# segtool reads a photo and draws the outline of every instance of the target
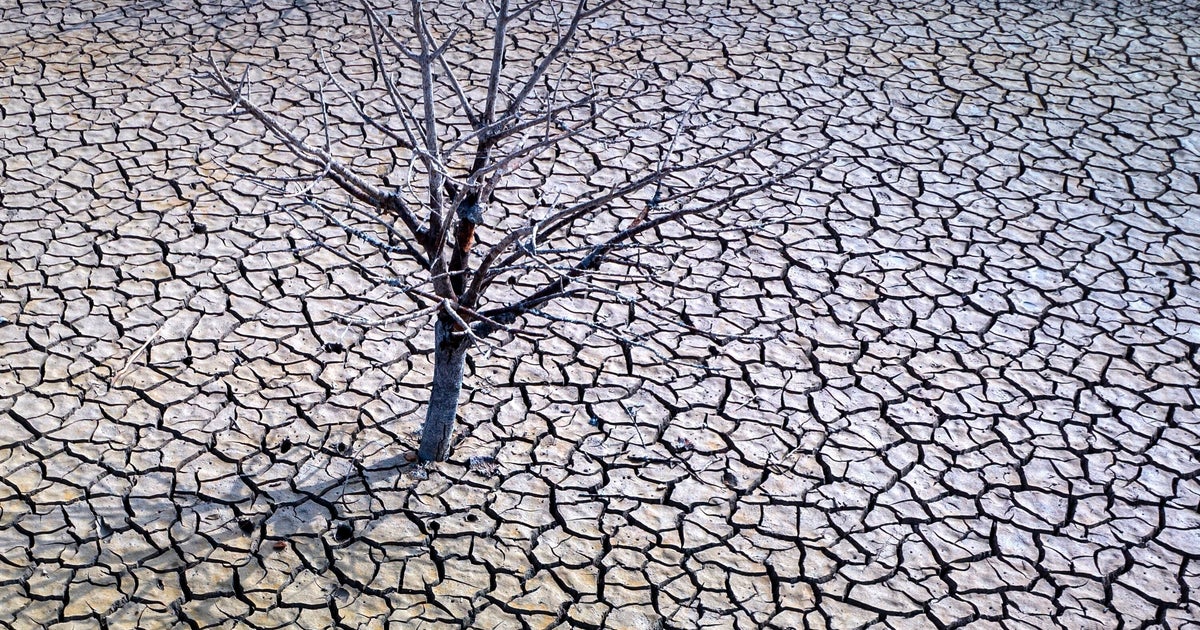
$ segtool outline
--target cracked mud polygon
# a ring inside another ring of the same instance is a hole
[[[749,337],[720,344],[679,331],[630,350],[569,332],[537,347],[519,340],[474,360],[461,410],[465,434],[449,462],[419,468],[408,461],[425,399],[431,335],[343,325],[337,313],[371,313],[389,298],[318,255],[303,255],[295,225],[218,161],[282,159],[222,118],[192,81],[204,53],[237,51],[270,71],[258,95],[283,106],[318,51],[340,45],[362,25],[352,9],[311,2],[6,2],[0,6],[0,627],[13,628],[761,628],[1197,628],[1200,620],[1199,350],[1200,346],[1200,12],[1190,3],[1144,2],[636,2],[611,19],[661,36],[645,63],[703,79],[727,119],[753,129],[784,119],[797,131],[789,152],[830,151],[818,172],[757,202],[787,211],[753,230],[715,229],[695,233],[668,283],[647,285],[662,314]],[[608,318],[610,304],[576,304],[579,316]]]

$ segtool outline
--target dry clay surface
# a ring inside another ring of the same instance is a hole
[[[817,172],[757,203],[786,218],[746,230],[713,230],[694,236],[667,293],[647,295],[672,319],[762,335],[719,344],[683,333],[632,348],[577,334],[535,345],[520,340],[473,359],[462,413],[467,433],[450,462],[421,468],[406,461],[426,394],[431,336],[344,325],[334,317],[389,298],[308,249],[291,221],[214,161],[213,146],[233,142],[252,166],[265,146],[233,132],[192,80],[204,53],[237,51],[275,70],[257,97],[283,106],[319,52],[363,34],[356,10],[318,2],[4,2],[0,9],[0,626],[8,628],[657,628],[1200,628],[1200,417],[1197,406],[1200,335],[1200,13],[1180,2],[667,2],[632,7],[608,19],[658,36],[643,59],[703,80],[727,119],[755,128],[786,120],[796,142],[780,152],[830,151]]]

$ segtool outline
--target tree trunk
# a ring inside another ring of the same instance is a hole
[[[446,317],[438,317],[435,328],[435,370],[418,455],[421,461],[442,461],[448,457],[456,421],[456,414],[463,381],[465,356],[471,344],[469,337],[462,333],[454,334],[454,323]]]

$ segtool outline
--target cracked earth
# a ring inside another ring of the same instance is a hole
[[[430,335],[417,329],[345,326],[337,313],[386,315],[387,294],[302,246],[303,236],[271,198],[220,166],[222,145],[252,164],[285,160],[222,116],[193,81],[201,55],[234,51],[264,67],[262,101],[285,105],[317,54],[360,38],[362,21],[352,8],[304,2],[227,3],[153,0],[130,3],[4,2],[0,7],[0,627],[13,628],[501,628],[520,627],[695,628],[1200,628],[1200,413],[1200,115],[1200,10],[1170,2],[963,2],[645,3],[617,13],[607,27],[648,29],[644,62],[670,76],[699,77],[726,119],[756,130],[787,120],[792,152],[830,151],[819,172],[756,203],[785,211],[752,230],[702,230],[645,298],[689,325],[756,335],[719,345],[685,332],[649,338],[645,348],[596,341],[566,325],[547,343],[514,342],[473,360],[461,412],[466,431],[450,462],[424,467],[409,463],[430,372]],[[618,317],[610,306],[569,303],[581,316]]]

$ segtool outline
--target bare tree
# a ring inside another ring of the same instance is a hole
[[[363,0],[362,10],[371,41],[359,53],[367,72],[336,71],[325,62],[325,78],[309,92],[321,115],[320,132],[299,131],[288,118],[256,103],[249,67],[240,78],[215,62],[203,77],[211,91],[231,105],[230,114],[249,116],[308,168],[282,179],[260,178],[391,259],[404,259],[412,271],[392,275],[336,250],[365,277],[394,289],[413,301],[409,317],[434,319],[434,375],[418,454],[422,460],[445,460],[451,448],[467,353],[498,332],[521,335],[524,315],[550,316],[543,309],[550,301],[567,297],[616,295],[613,286],[644,273],[631,253],[656,246],[670,224],[689,225],[689,218],[724,212],[809,167],[816,158],[784,166],[763,157],[771,134],[745,134],[736,143],[705,141],[712,117],[695,110],[700,96],[687,93],[667,78],[603,72],[585,60],[637,40],[639,33],[607,28],[595,22],[616,0],[488,0],[433,7],[420,0],[396,10],[376,8]],[[336,153],[328,119],[335,110],[359,129],[363,141],[392,156],[383,176],[363,171]],[[605,153],[601,148],[635,136],[648,141],[650,157],[632,155],[603,158],[625,160],[628,177],[614,182],[587,181],[585,162]],[[533,178],[542,183],[534,199],[497,199],[507,182]],[[576,172],[571,185],[547,189],[548,173]],[[545,46],[514,50],[515,42],[545,40]],[[338,250],[314,237],[318,246]]]

